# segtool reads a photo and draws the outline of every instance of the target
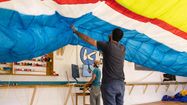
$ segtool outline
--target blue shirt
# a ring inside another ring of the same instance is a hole
[[[93,74],[97,75],[96,76],[95,80],[92,82],[92,85],[95,86],[100,86],[101,73],[100,69],[96,68],[93,70]]]

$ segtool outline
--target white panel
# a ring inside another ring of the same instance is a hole
[[[148,36],[153,39],[170,47],[176,50],[181,51],[187,51],[187,40],[184,39],[175,35],[174,34],[159,27],[155,25],[154,24],[141,22],[130,18],[122,14],[121,14],[114,10],[104,3],[100,3],[100,6],[96,6],[98,7],[94,9],[93,14],[101,19],[106,21],[110,23],[127,29],[132,30],[137,30],[138,32],[146,34]]]
[[[29,0],[29,2],[26,0],[10,0],[12,1],[2,2],[0,3],[0,7],[3,8],[14,10],[15,10],[21,13],[30,15],[34,15],[49,14],[47,15],[54,14],[56,10],[58,12],[64,16],[71,17],[78,17],[83,15],[89,12],[99,5],[100,3],[100,2],[92,4],[86,4],[64,5],[60,5],[55,2],[51,0]]]

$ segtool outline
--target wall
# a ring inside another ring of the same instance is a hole
[[[1,75],[0,78],[1,81],[67,81],[67,78],[66,73],[67,71],[69,78],[70,76],[70,80],[74,80],[71,77],[71,64],[76,64],[80,65],[82,64],[80,60],[79,54],[80,46],[70,46],[70,45],[65,47],[65,51],[63,57],[59,57],[55,56],[54,69],[59,75],[60,76],[15,76]],[[157,86],[150,86],[149,85],[144,95],[143,92],[145,87],[141,86],[135,86],[131,94],[129,96],[129,92],[131,87],[130,86],[126,86],[125,97],[125,105],[130,105],[143,103],[150,102],[159,101],[163,95],[167,94],[168,95],[173,95],[177,92],[181,90],[182,90],[182,86],[180,85],[178,89],[175,92],[175,86],[171,86],[166,93],[166,86],[161,86],[156,94],[156,91],[155,93],[156,87]],[[63,105],[69,88],[38,88],[36,93],[36,97],[33,105]],[[0,101],[1,105],[29,105],[31,98],[33,90],[33,89],[24,88],[20,89],[11,89],[7,86],[8,87],[4,89],[0,89]],[[160,82],[162,78],[161,77],[162,73],[158,72],[146,71],[138,71],[134,70],[134,64],[129,62],[124,61],[126,62],[125,63],[124,69],[126,77],[126,82]],[[187,79],[183,77],[177,77],[178,82],[179,81],[186,81]],[[82,81],[85,80],[89,80],[89,78],[82,77],[78,80]],[[73,93],[79,91],[79,88],[73,88],[72,94]],[[73,105],[71,99],[69,99],[68,104],[69,105]],[[82,105],[82,102],[79,102],[79,105]],[[88,98],[87,97],[87,102],[89,102]],[[99,59],[98,55],[96,59]],[[80,100],[83,98],[79,98]]]

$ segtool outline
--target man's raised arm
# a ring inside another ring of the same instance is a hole
[[[81,33],[76,30],[74,26],[71,26],[72,29],[75,34],[77,34],[77,36],[78,36],[85,41],[90,44],[96,47],[97,47],[97,43],[96,40],[93,39],[88,36],[86,36],[86,35]]]

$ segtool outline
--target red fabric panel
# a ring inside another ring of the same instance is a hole
[[[116,2],[114,1],[116,0],[106,0],[106,4],[108,5],[115,10],[128,17],[139,21],[147,23],[145,22],[151,22],[151,23],[156,25],[168,31],[169,31],[174,34],[183,38],[187,40],[187,32],[185,32],[179,29],[178,28],[171,25],[161,20],[157,19],[151,19],[140,15],[133,12],[122,6]]]
[[[82,4],[91,3],[95,3],[99,1],[100,0],[53,0],[59,4]]]
[[[11,0],[0,0],[0,2],[9,1]]]

